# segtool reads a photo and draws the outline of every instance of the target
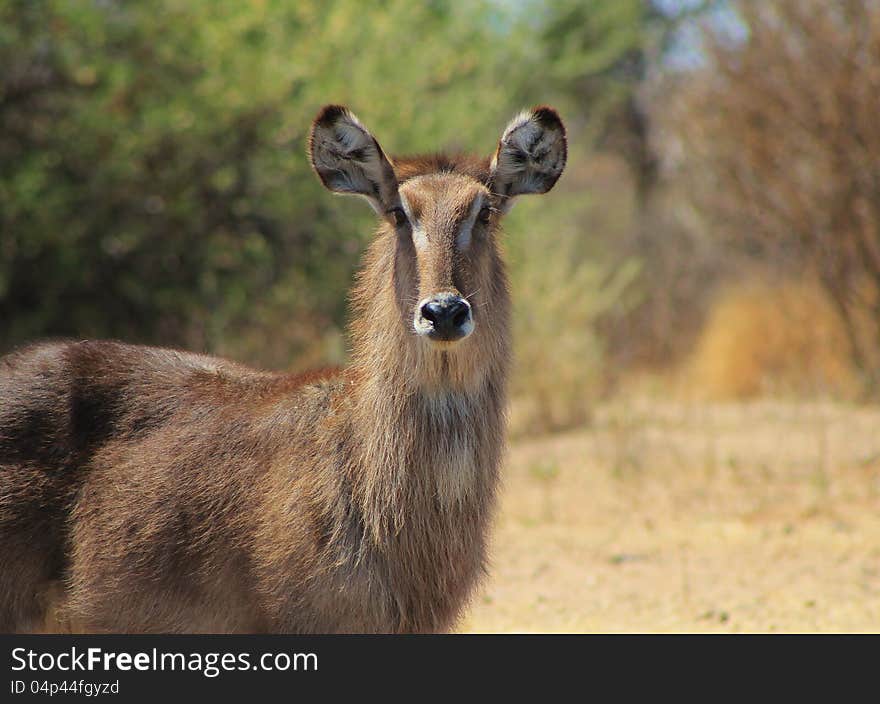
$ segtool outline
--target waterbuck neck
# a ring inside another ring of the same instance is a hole
[[[445,521],[466,516],[482,525],[488,516],[493,502],[504,433],[508,347],[508,305],[506,281],[500,260],[496,261],[498,291],[487,291],[487,301],[492,300],[492,316],[476,320],[482,327],[451,351],[439,351],[413,333],[410,326],[411,314],[406,307],[412,303],[396,286],[394,248],[380,236],[368,253],[352,297],[353,385],[351,435],[359,439],[354,484],[374,536],[380,541],[406,530],[417,518],[426,529],[425,516],[434,516]]]

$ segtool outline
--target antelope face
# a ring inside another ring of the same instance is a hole
[[[402,248],[414,261],[415,276],[408,281],[413,293],[410,298],[415,303],[409,315],[413,331],[430,343],[447,350],[474,332],[476,325],[475,301],[488,299],[486,295],[480,298],[494,246],[494,229],[497,223],[495,201],[487,188],[473,178],[457,173],[421,174],[403,182],[399,190],[402,210],[394,213],[395,227],[404,230],[400,235],[411,242],[411,246]]]
[[[400,322],[428,348],[446,353],[473,339],[488,339],[492,331],[506,326],[507,288],[496,237],[500,218],[519,194],[547,192],[557,182],[566,162],[565,128],[554,110],[544,107],[521,113],[505,129],[492,158],[434,156],[390,159],[367,129],[343,106],[327,106],[321,111],[312,126],[309,144],[310,161],[325,186],[334,192],[361,195],[385,222],[380,231],[381,252],[393,251],[393,262],[386,266],[392,277]]]

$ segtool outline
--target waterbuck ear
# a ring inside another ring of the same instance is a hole
[[[491,164],[491,190],[500,195],[510,197],[531,193],[545,193],[553,187],[565,167],[567,152],[565,127],[556,111],[546,106],[541,106],[522,112],[510,122],[503,133]]]
[[[399,204],[398,185],[392,165],[374,137],[346,107],[337,105],[326,105],[319,113],[312,124],[309,139],[309,157],[312,165],[325,187],[334,192],[354,194],[366,197],[377,212],[384,213]]]

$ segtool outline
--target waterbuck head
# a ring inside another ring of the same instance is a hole
[[[521,113],[507,126],[491,158],[438,154],[426,156],[390,158],[363,124],[345,106],[324,106],[312,125],[309,143],[309,159],[322,182],[330,191],[363,196],[380,217],[380,226],[353,296],[353,331],[356,350],[379,364],[381,348],[409,362],[407,375],[428,383],[467,384],[495,363],[507,363],[509,293],[498,241],[499,221],[517,195],[549,192],[562,173],[566,160],[566,131],[555,110],[543,106]]]

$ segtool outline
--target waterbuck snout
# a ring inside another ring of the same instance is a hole
[[[444,292],[420,301],[417,314],[414,321],[414,328],[418,334],[424,336],[433,341],[448,343],[455,342],[468,336],[474,330],[474,323],[471,305],[467,300],[456,293]]]

